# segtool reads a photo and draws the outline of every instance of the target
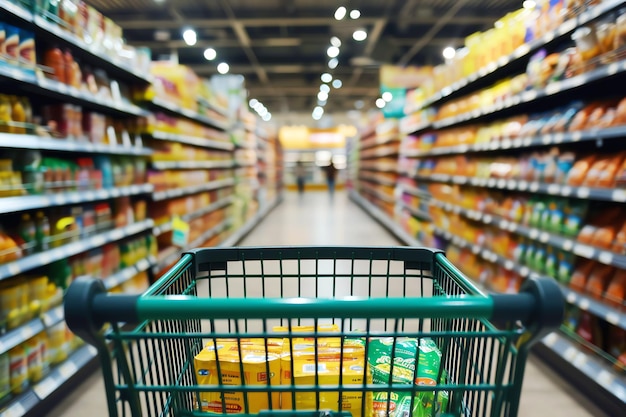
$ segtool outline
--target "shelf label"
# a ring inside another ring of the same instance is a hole
[[[514,267],[514,262],[510,260],[506,260],[506,262],[504,264],[505,269],[509,270],[509,271],[513,269]]]
[[[518,189],[521,191],[526,191],[524,190],[528,189],[528,182],[523,180],[518,182]]]
[[[172,244],[181,247],[185,248],[188,244],[189,237],[190,225],[178,216],[174,216],[172,220]]]
[[[528,267],[524,266],[520,269],[520,271],[519,272],[522,277],[527,277],[529,275],[530,271]]]
[[[483,218],[483,222],[486,224],[490,224],[492,221],[492,216],[487,214]]]
[[[46,398],[56,390],[60,385],[54,381],[52,377],[48,377],[43,380],[39,383],[34,386],[33,390],[40,400],[44,400]]]
[[[568,186],[562,186],[560,192],[561,195],[566,197],[571,195],[572,193],[572,188]]]
[[[12,262],[8,264],[7,268],[10,274],[13,276],[20,274],[22,271],[21,267],[20,266],[17,262]]]
[[[512,222],[510,222],[508,226],[508,230],[511,232],[516,232],[518,228],[518,225],[516,223]]]
[[[617,189],[612,192],[612,200],[616,202],[626,202],[626,190],[622,189]]]
[[[552,184],[548,186],[547,190],[548,194],[554,195],[558,194],[560,190],[560,186],[557,184]]]
[[[503,149],[507,149],[511,148],[512,144],[512,142],[511,140],[507,138],[508,139],[504,139],[501,144],[502,148]]]
[[[499,179],[497,183],[497,187],[501,189],[506,187],[506,180],[504,179]]]
[[[546,232],[542,232],[539,237],[540,242],[544,243],[548,242],[550,238],[550,234]]]
[[[61,365],[58,369],[60,375],[66,380],[73,376],[76,372],[78,368],[74,362],[70,360]]]
[[[508,180],[507,184],[507,188],[511,190],[515,189],[517,185],[517,182],[514,180]]]
[[[18,402],[14,404],[9,408],[3,412],[3,417],[22,417],[26,414],[26,410],[25,409],[20,402]]]
[[[529,186],[529,188],[531,192],[536,192],[538,191],[540,187],[539,183],[535,182],[532,182]]]
[[[614,312],[610,312],[606,314],[605,319],[608,322],[614,325],[618,325],[620,320],[618,319],[620,318],[618,314]]]
[[[582,138],[582,132],[578,131],[572,133],[571,137],[572,142],[577,142],[581,140]]]
[[[613,254],[609,252],[605,251],[604,251],[599,254],[598,259],[601,263],[608,265],[611,265],[613,261]]]
[[[575,348],[573,347],[569,347],[563,352],[563,356],[567,361],[572,362],[576,356],[578,352],[579,351]]]
[[[551,347],[558,341],[558,337],[556,334],[552,333],[549,334],[543,338],[543,342],[546,346]]]
[[[588,198],[590,194],[590,189],[587,187],[582,187],[578,188],[576,193],[577,197],[584,199],[584,198]]]
[[[488,187],[492,188],[496,186],[497,180],[494,178],[490,178],[487,183]]]
[[[558,133],[554,135],[554,142],[555,144],[559,144],[563,142],[564,138],[564,134],[562,133]]]
[[[569,240],[565,240],[562,245],[563,249],[567,251],[571,251],[574,245],[573,241]]]
[[[539,230],[535,229],[531,229],[529,233],[529,237],[532,239],[537,239],[537,238],[539,235]]]
[[[574,253],[579,256],[584,257],[589,259],[592,258],[595,252],[594,248],[590,246],[581,244],[576,244],[574,247]]]
[[[577,295],[573,292],[569,292],[567,295],[566,299],[569,304],[575,304],[577,300]]]

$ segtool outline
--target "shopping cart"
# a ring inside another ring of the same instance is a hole
[[[65,300],[65,316],[70,329],[99,350],[110,416],[207,416],[203,409],[220,413],[239,412],[244,415],[324,416],[399,415],[390,402],[372,412],[371,397],[394,399],[402,395],[410,401],[406,415],[451,416],[513,416],[517,415],[525,364],[531,344],[561,324],[565,304],[558,286],[550,279],[528,279],[518,295],[486,295],[448,261],[442,252],[428,249],[400,247],[281,247],[199,249],[183,254],[179,262],[142,295],[108,295],[100,280],[78,279],[68,289]],[[410,384],[395,380],[400,363],[390,360],[389,381],[371,381],[372,364],[347,368],[347,353],[337,355],[339,377],[327,379],[327,369],[321,366],[323,350],[318,340],[339,340],[341,350],[358,340],[364,350],[362,358],[368,358],[370,346],[382,336],[392,341],[392,349],[406,340],[434,342],[442,357],[433,386],[413,382],[425,353],[417,348]],[[295,382],[294,351],[298,336],[312,342],[314,359],[308,384]],[[194,359],[203,349],[214,354],[217,381],[199,384],[199,378],[211,372],[195,368]],[[251,340],[262,344],[259,365],[264,368],[256,379],[240,358],[244,358]],[[294,376],[290,383],[282,386],[270,357],[271,344],[277,340],[283,342],[282,375]],[[235,371],[226,369],[226,361],[219,360],[220,348],[229,343],[236,350]],[[242,400],[237,406],[229,402],[233,396]],[[416,407],[426,397],[433,403]],[[353,378],[356,369],[359,377],[346,380],[349,371]],[[283,333],[277,333],[275,326],[282,326]],[[362,406],[354,406],[355,397]]]

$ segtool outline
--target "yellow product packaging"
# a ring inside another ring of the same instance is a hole
[[[0,399],[3,398],[10,393],[11,389],[10,378],[10,354],[7,352],[0,354]]]
[[[10,367],[10,381],[11,391],[15,394],[22,393],[26,388],[28,384],[28,380],[27,357],[25,348],[23,346],[19,345],[8,351]]]
[[[345,385],[357,385],[365,383],[371,383],[371,375],[366,366],[364,345],[363,341],[356,339],[344,339],[342,344],[341,338],[318,338],[315,342],[308,338],[297,338],[292,341],[293,349],[287,340],[283,347],[283,354],[281,358],[281,385],[316,385],[316,379],[315,372],[317,368],[319,385],[339,385],[341,376],[341,383]],[[281,392],[281,409],[286,410],[316,410],[317,395],[314,390],[310,392],[299,392],[295,394],[295,404],[293,394],[289,392]],[[365,411],[363,407],[363,392],[342,392],[341,398],[342,410],[351,412],[354,417],[369,416],[372,402],[371,393],[366,393],[365,404]],[[339,395],[339,389],[335,392],[319,392],[319,409],[338,411]]]
[[[340,332],[340,327],[336,324],[327,324],[317,324],[317,331],[323,333],[329,333]],[[315,326],[292,326],[291,329],[292,333],[314,332]],[[285,333],[289,332],[289,327],[285,326],[274,326],[273,329],[274,332]]]
[[[211,342],[195,357],[194,363],[197,380],[199,385],[219,385],[220,381],[225,385],[266,386],[269,385],[278,386],[280,382],[280,355],[266,351],[263,344],[246,343],[221,340],[216,340],[215,344]],[[221,413],[246,413],[245,405],[247,399],[248,413],[257,413],[262,410],[279,409],[280,397],[278,392],[270,394],[263,392],[245,394],[241,392],[224,392],[224,401],[227,410],[223,410],[222,397],[220,392],[201,392],[199,396],[201,411]],[[241,368],[243,365],[244,377],[242,382]],[[241,358],[239,354],[241,350]]]

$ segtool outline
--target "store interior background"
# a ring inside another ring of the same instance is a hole
[[[109,291],[139,293],[176,263],[183,251],[197,247],[235,246],[253,231],[271,229],[262,222],[279,204],[309,204],[316,212],[327,207],[325,169],[331,162],[339,169],[337,185],[343,199],[332,208],[342,216],[358,206],[403,245],[438,247],[485,291],[516,292],[527,277],[548,276],[558,281],[568,305],[563,326],[536,345],[533,371],[548,365],[566,387],[611,415],[621,415],[626,407],[626,151],[626,2],[622,0],[215,0],[117,0],[59,1],[1,0],[0,9],[0,209],[0,417],[39,415],[94,363],[95,352],[66,330],[62,301],[65,288],[79,275],[101,277]],[[295,165],[304,164],[307,201],[295,199]]]

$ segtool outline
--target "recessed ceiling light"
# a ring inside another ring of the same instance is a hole
[[[332,46],[330,46],[327,50],[327,54],[330,58],[334,58],[338,56],[340,51],[338,47]]]
[[[255,108],[255,107],[259,102],[258,100],[253,98],[249,101],[249,105],[251,108]]]
[[[221,74],[226,74],[228,73],[230,68],[228,64],[224,62],[221,62],[217,67],[217,71]]]
[[[326,84],[322,84],[321,86],[320,84],[320,91],[327,93],[331,92],[330,91],[330,87]]]
[[[336,47],[340,47],[341,45],[341,41],[337,36],[333,36],[330,41],[331,45]]]
[[[361,15],[360,11],[356,9],[349,12],[351,13],[349,14],[351,19],[358,19]]]
[[[182,37],[183,35],[183,39],[187,45],[192,46],[196,44],[197,40],[197,36],[196,31],[190,28],[188,28],[183,31]]]
[[[452,47],[445,47],[443,51],[443,57],[446,59],[452,59],[454,58],[456,54],[456,50]]]
[[[385,107],[386,103],[386,101],[384,99],[380,98],[378,98],[375,103],[378,108],[381,109]]]
[[[331,82],[332,80],[332,75],[329,73],[323,73],[321,76],[321,78],[322,82],[327,83]]]
[[[335,69],[338,65],[339,62],[337,58],[331,58],[328,63],[328,67],[331,69]]]
[[[364,41],[367,37],[367,33],[366,31],[362,29],[357,29],[359,30],[354,31],[353,35],[353,39],[357,41]]]
[[[346,17],[347,10],[344,6],[340,6],[336,11],[334,15],[334,16],[336,20],[341,20]]]
[[[332,85],[335,89],[338,89],[342,87],[342,81],[338,79],[334,79],[336,80],[333,80]]]
[[[317,96],[318,100],[322,101],[326,101],[328,98],[328,93],[323,91],[320,91]]]
[[[209,60],[210,61],[214,60],[216,58],[217,54],[214,48],[208,48],[206,50],[205,48],[204,55],[205,59]]]
[[[382,95],[383,100],[386,102],[390,102],[393,98],[393,96],[391,92],[384,92]]]
[[[327,100],[318,100],[317,102],[318,106],[322,106],[322,107],[326,105],[327,104]]]
[[[269,122],[270,121],[272,117],[271,113],[267,112],[269,113],[266,113],[263,117],[262,115],[262,120],[266,122]]]
[[[523,3],[523,8],[528,9],[534,9],[536,6],[536,2],[532,0],[525,0]]]
[[[262,103],[257,101],[253,106],[253,109],[258,112],[264,107]]]

